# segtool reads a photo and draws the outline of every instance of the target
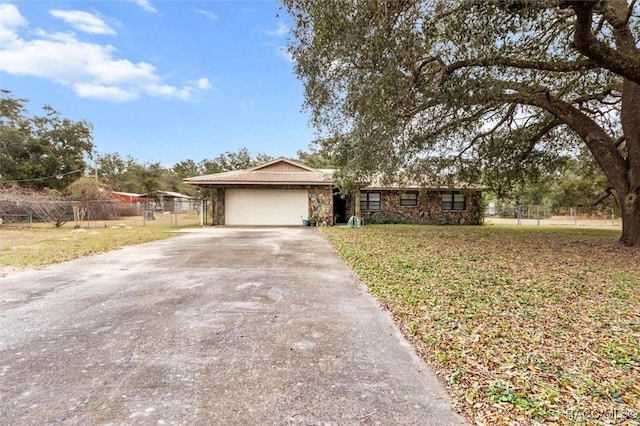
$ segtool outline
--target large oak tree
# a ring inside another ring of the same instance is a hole
[[[281,0],[295,22],[290,48],[298,74],[305,82],[306,100],[314,122],[328,136],[326,141],[342,167],[358,174],[402,169],[420,174],[430,171],[466,179],[480,171],[490,185],[499,187],[518,177],[554,165],[557,160],[587,148],[606,176],[623,214],[622,243],[640,246],[640,7],[637,0],[387,0]]]
[[[61,190],[84,173],[87,166],[86,159],[91,157],[93,150],[92,125],[84,120],[74,121],[63,117],[50,106],[43,106],[44,116],[29,116],[26,107],[27,100],[14,98],[8,90],[0,90],[0,183],[16,183],[25,188]]]

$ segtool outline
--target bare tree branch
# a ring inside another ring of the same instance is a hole
[[[605,200],[611,196],[613,196],[613,191],[612,193],[613,188],[612,186],[608,186],[601,194],[600,193],[597,200],[590,204],[590,206],[596,206],[600,204],[605,201]]]

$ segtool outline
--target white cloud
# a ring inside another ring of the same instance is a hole
[[[281,22],[280,22],[275,30],[268,30],[264,32],[269,36],[276,37],[281,37],[289,33],[289,29],[285,23]]]
[[[211,11],[199,9],[196,9],[197,12],[205,16],[211,20],[215,20],[219,19],[219,16],[213,12]]]
[[[257,101],[253,100],[248,100],[250,101],[243,102],[241,103],[241,107],[244,108],[249,108],[253,107],[257,105]]]
[[[197,87],[204,90],[209,89],[212,87],[211,84],[207,78],[200,78],[196,83]]]
[[[145,62],[134,62],[128,59],[116,57],[117,49],[111,45],[104,45],[82,41],[71,33],[49,33],[39,28],[30,33],[32,38],[27,39],[17,31],[28,24],[15,6],[0,5],[0,23],[3,29],[0,39],[0,72],[6,72],[10,74],[34,76],[51,80],[71,88],[81,97],[120,102],[130,101],[144,95],[172,99],[193,100],[200,91],[210,89],[211,85],[206,78],[187,82],[180,86],[171,85],[162,78],[152,64]]]
[[[105,23],[102,19],[88,12],[76,10],[51,10],[50,14],[55,17],[61,19],[69,24],[77,30],[92,34],[114,35],[117,33]]]
[[[136,4],[144,10],[151,13],[158,13],[157,9],[153,6],[150,0],[133,0]]]
[[[188,100],[189,96],[189,90],[186,88],[178,88],[167,84],[157,83],[152,83],[147,86],[147,92],[153,96],[165,98],[169,98],[176,97],[184,100]]]
[[[133,100],[137,98],[138,94],[134,92],[129,92],[121,88],[112,86],[107,86],[98,84],[78,83],[73,85],[76,92],[80,97],[103,100],[115,102],[124,102]]]
[[[18,28],[28,25],[28,21],[21,15],[17,7],[11,4],[0,4],[0,43],[9,42],[15,40],[17,36],[16,32]]]

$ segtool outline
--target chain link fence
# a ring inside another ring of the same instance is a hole
[[[90,201],[61,201],[20,199],[19,201],[13,200],[0,200],[0,227],[13,227],[28,228],[50,224],[59,227],[63,226],[84,227],[141,226],[166,225],[177,227],[204,225],[211,222],[208,202],[200,200],[165,200],[161,203],[155,202],[138,202],[130,203],[110,200]]]
[[[596,213],[591,209],[570,208],[560,213],[553,214],[550,208],[544,205],[524,204],[510,206],[510,210],[495,211],[491,214],[485,215],[485,223],[501,224],[522,225],[551,226],[557,225],[562,226],[585,226],[608,227],[621,227],[621,221],[619,214],[612,209],[604,209]]]

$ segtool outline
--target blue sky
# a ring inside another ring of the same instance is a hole
[[[314,137],[307,115],[301,112],[303,97],[302,83],[296,78],[290,57],[284,51],[290,22],[285,19],[276,0],[232,1],[147,0],[57,1],[40,0],[4,2],[0,1],[0,87],[12,91],[15,97],[28,99],[30,112],[39,114],[43,105],[51,105],[65,117],[92,122],[95,150],[101,154],[114,152],[134,157],[143,162],[159,162],[168,167],[184,159],[200,160],[245,147],[253,154],[262,153],[294,157],[297,150],[306,149]]]

